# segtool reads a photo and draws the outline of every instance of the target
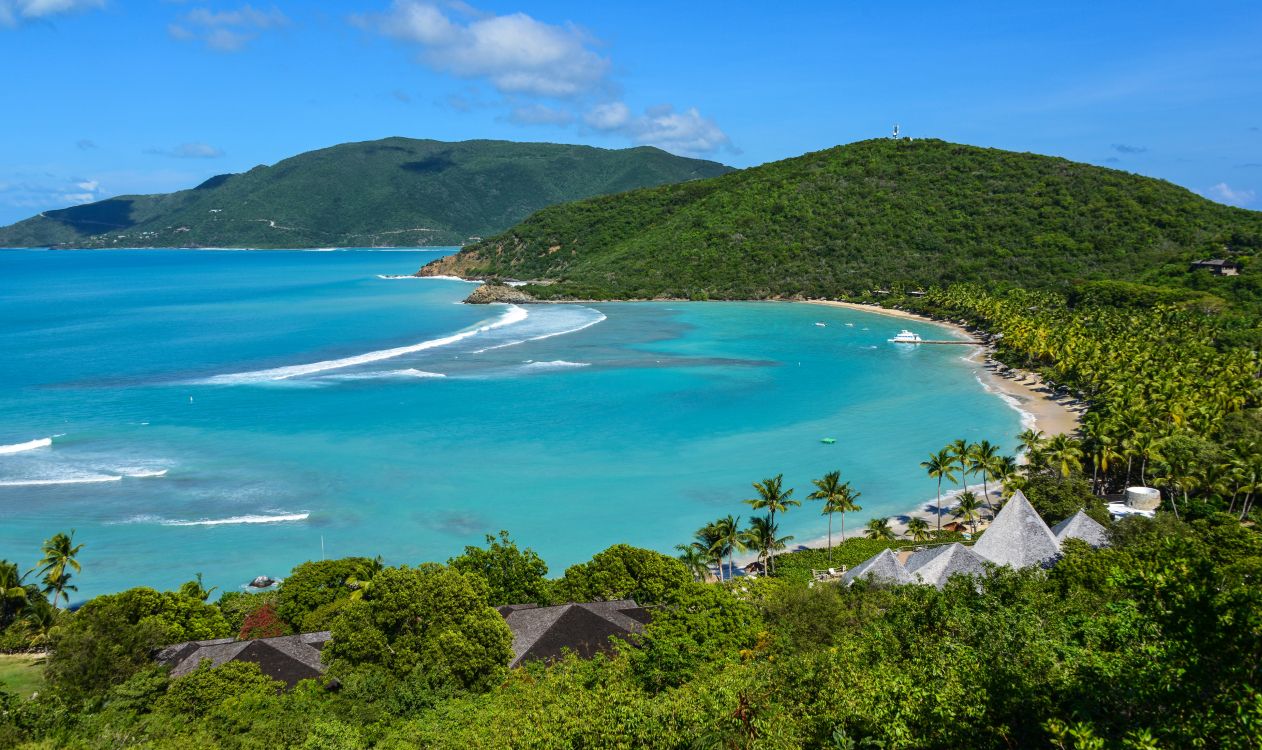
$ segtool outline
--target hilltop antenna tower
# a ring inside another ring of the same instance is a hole
[[[893,140],[898,140],[900,136],[900,129],[899,124],[895,123],[893,127],[892,135],[889,137]]]

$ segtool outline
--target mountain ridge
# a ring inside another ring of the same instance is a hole
[[[545,208],[511,229],[426,266],[418,273],[548,281],[527,289],[540,298],[625,299],[680,297],[723,299],[856,296],[899,285],[913,289],[965,280],[1057,287],[1088,280],[1176,281],[1195,288],[1231,286],[1235,293],[1262,299],[1262,289],[1250,261],[1262,247],[1262,213],[1220,205],[1165,181],[1053,157],[930,140],[879,140],[856,142],[707,179],[644,189]],[[1191,274],[1187,263],[1198,257],[1229,257],[1245,266],[1241,276],[1229,279]]]
[[[725,173],[732,168],[713,162],[676,156],[649,146],[615,150],[563,144],[478,140],[450,142],[397,137],[346,143],[305,152],[242,172],[216,175],[189,189],[165,194],[119,196],[88,204],[47,211],[0,229],[0,247],[223,247],[424,246],[451,245],[502,231],[540,208],[560,202]]]

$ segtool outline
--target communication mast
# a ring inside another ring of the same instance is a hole
[[[896,140],[900,137],[900,129],[898,124],[896,123],[893,127],[892,135],[890,137],[891,139]]]

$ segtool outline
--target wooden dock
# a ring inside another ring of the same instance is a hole
[[[961,345],[982,346],[982,342],[970,340],[921,340],[916,342],[891,342],[894,343],[924,344],[945,345]]]

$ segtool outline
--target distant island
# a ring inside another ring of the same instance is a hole
[[[1262,298],[1250,262],[1262,247],[1262,213],[1220,205],[1165,181],[1052,157],[930,140],[876,140],[858,142],[703,180],[648,188],[545,208],[509,230],[426,266],[419,274],[542,281],[524,289],[540,299],[751,299],[803,297],[881,297],[881,292],[926,289],[935,284],[974,282],[1066,289],[1081,281],[1107,280],[1182,287],[1231,297]],[[1191,267],[1193,261],[1217,259],[1242,272],[1229,278]]]
[[[239,174],[220,174],[191,189],[168,194],[120,196],[88,204],[44,212],[0,230],[0,247],[108,248],[113,247],[247,247],[251,248],[452,246],[501,232],[542,208],[567,201],[720,175],[733,170],[716,162],[680,157],[650,146],[616,150],[570,145],[482,140],[451,142],[394,137],[381,140],[343,144],[302,154]]]

